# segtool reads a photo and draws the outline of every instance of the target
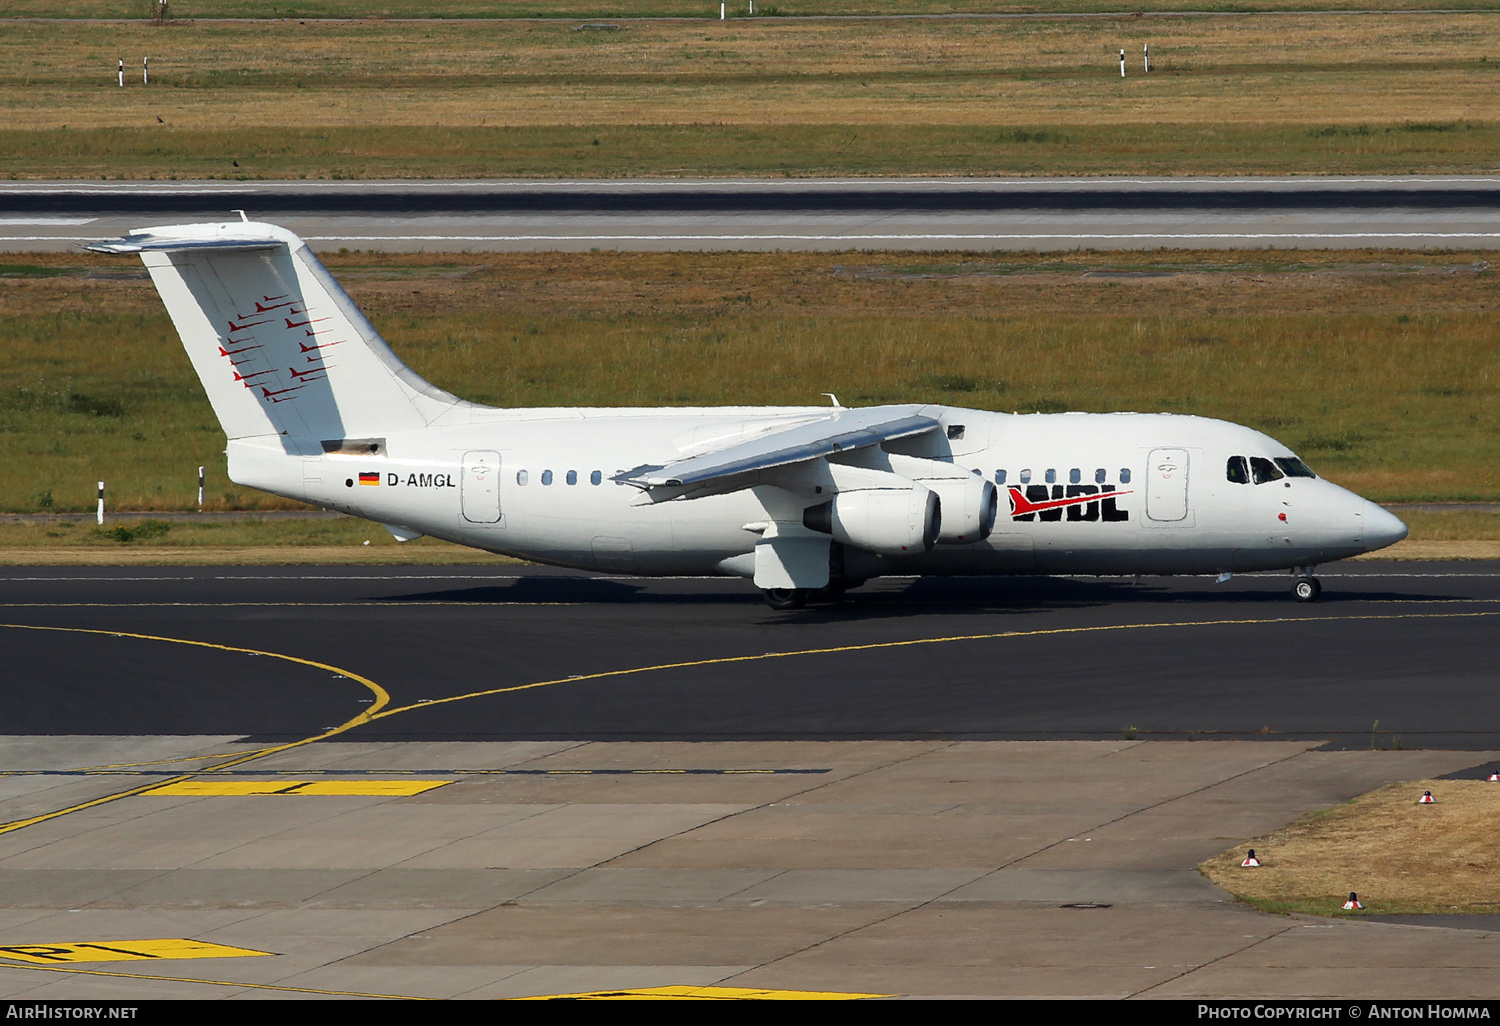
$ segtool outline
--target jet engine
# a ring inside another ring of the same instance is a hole
[[[842,544],[880,554],[893,555],[930,550],[936,543],[942,530],[941,501],[935,492],[921,484],[911,483],[909,488],[880,488],[841,492],[832,500],[804,510],[803,525],[812,530],[831,535]]]
[[[928,479],[922,483],[937,494],[941,500],[942,523],[937,540],[938,544],[967,544],[983,540],[990,535],[995,525],[999,507],[998,491],[993,483],[975,475],[954,479]]]

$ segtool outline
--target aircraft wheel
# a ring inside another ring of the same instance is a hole
[[[767,605],[776,610],[794,610],[802,608],[807,603],[809,596],[809,589],[763,589],[762,594]]]
[[[1292,594],[1296,601],[1304,603],[1310,603],[1317,600],[1321,591],[1321,586],[1318,580],[1313,577],[1304,576],[1296,579],[1292,587]]]

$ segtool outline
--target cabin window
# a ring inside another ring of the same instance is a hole
[[[528,470],[522,469],[516,473],[516,483],[520,486],[525,486],[529,480]]]
[[[1121,484],[1128,484],[1131,480],[1131,473],[1129,468],[1121,468],[1119,479]]]
[[[553,474],[551,470],[545,470],[541,476],[541,483],[545,486],[551,486],[553,479]]]
[[[1230,483],[1245,484],[1250,482],[1249,471],[1246,460],[1243,456],[1232,456],[1227,459],[1226,470],[1226,478]]]
[[[1316,478],[1316,474],[1302,461],[1298,457],[1289,457],[1275,458],[1275,463],[1290,477]]]
[[[1056,483],[1057,477],[1056,469],[1050,468],[1045,471],[1045,482],[1051,484]]]
[[[995,483],[1001,485],[1006,484],[1007,478],[1007,471],[1003,469],[995,471]]]
[[[1250,460],[1253,480],[1256,485],[1280,479],[1285,475],[1268,459],[1253,456]]]
[[[1025,484],[1030,483],[1032,475],[1030,469],[1023,469],[1020,473],[1020,483]]]
[[[1079,484],[1081,481],[1081,470],[1078,468],[1072,468],[1069,473],[1069,480],[1071,484]]]
[[[602,473],[598,470],[594,470],[590,476],[590,484],[597,486],[602,483]]]
[[[1095,483],[1100,484],[1104,484],[1106,480],[1106,471],[1102,468],[1097,468],[1095,474]]]
[[[578,476],[576,470],[569,470],[566,475],[566,483],[570,486],[576,485],[578,481]]]

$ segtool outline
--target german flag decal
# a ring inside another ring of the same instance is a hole
[[[377,472],[363,472],[359,474],[359,481],[360,485],[378,486],[380,483],[380,474]]]

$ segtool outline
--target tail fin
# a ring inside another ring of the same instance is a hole
[[[229,440],[275,434],[287,452],[331,450],[390,432],[427,426],[446,414],[475,407],[427,383],[401,362],[301,239],[286,229],[265,223],[233,222],[141,228],[120,239],[91,244],[89,251],[141,254]]]

